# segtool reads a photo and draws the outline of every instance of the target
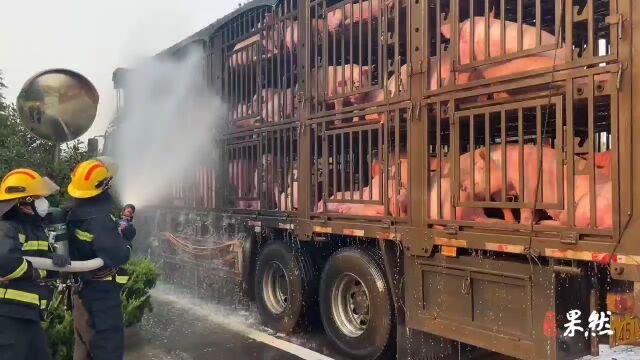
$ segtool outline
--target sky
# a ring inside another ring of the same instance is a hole
[[[6,84],[5,97],[13,103],[25,81],[37,72],[52,68],[67,68],[81,73],[93,83],[100,95],[98,114],[93,126],[81,139],[103,134],[115,110],[115,93],[111,79],[113,70],[118,67],[129,67],[147,56],[153,55],[203,28],[238,7],[239,0],[222,1],[218,0],[110,0],[106,1],[84,0],[4,0],[0,13],[0,68],[3,72]]]

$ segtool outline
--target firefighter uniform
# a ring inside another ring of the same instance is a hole
[[[102,268],[91,272],[78,274],[81,284],[80,290],[73,297],[74,326],[76,335],[74,354],[74,360],[92,359],[97,360],[122,360],[124,355],[124,325],[120,294],[123,286],[128,280],[127,274],[119,267],[126,263],[130,256],[131,246],[118,231],[117,224],[110,214],[115,202],[106,189],[110,180],[110,175],[107,169],[94,159],[79,165],[74,172],[68,191],[74,201],[68,216],[68,229],[70,236],[69,244],[71,259],[81,261],[93,259],[98,257],[103,259],[105,264]]]
[[[18,208],[18,205],[30,206],[34,198],[47,196],[56,191],[58,186],[29,169],[18,169],[7,174],[0,185],[0,360],[43,359],[51,359],[45,333],[41,325],[43,319],[42,310],[46,308],[52,295],[52,290],[45,285],[41,285],[38,281],[46,276],[46,272],[36,270],[23,256],[50,257],[51,252],[41,219],[36,213],[28,214]]]

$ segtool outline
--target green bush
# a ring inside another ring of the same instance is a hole
[[[150,297],[149,290],[155,287],[160,274],[158,268],[150,260],[143,258],[132,258],[125,267],[128,271],[130,277],[129,281],[125,286],[121,294],[123,305],[124,320],[126,327],[130,327],[141,322],[144,314],[153,310]]]
[[[149,291],[156,286],[160,273],[156,266],[150,261],[144,258],[132,258],[125,267],[129,273],[129,282],[125,285],[121,294],[125,327],[131,327],[141,322],[145,314],[153,311]],[[56,360],[71,360],[73,356],[74,331],[72,315],[65,308],[64,292],[56,292],[51,308],[44,325],[51,350]]]

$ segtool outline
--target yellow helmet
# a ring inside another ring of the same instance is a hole
[[[0,201],[4,201],[30,197],[35,196],[39,196],[46,197],[58,191],[59,187],[49,179],[47,177],[43,177],[36,172],[30,169],[17,169],[10,172],[5,176],[0,184]]]
[[[93,159],[91,160],[85,161],[77,165],[72,174],[70,183],[67,189],[70,196],[81,199],[94,197],[105,191],[109,186],[112,179],[112,175],[106,166],[98,160]]]

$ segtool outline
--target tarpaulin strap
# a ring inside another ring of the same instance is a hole
[[[28,241],[23,244],[22,250],[25,251],[48,251],[49,249],[49,245],[48,241]]]
[[[87,232],[82,231],[78,229],[76,229],[75,232],[76,237],[80,240],[88,242],[92,242],[94,237],[94,235]]]
[[[30,293],[12,289],[0,288],[0,299],[4,299],[13,300],[26,303],[32,304],[37,306],[41,306],[40,299],[38,294]]]
[[[6,281],[15,279],[20,277],[25,274],[25,273],[28,269],[28,265],[27,261],[23,259],[23,261],[21,265],[11,274],[6,277],[2,278],[0,278],[0,281]]]

